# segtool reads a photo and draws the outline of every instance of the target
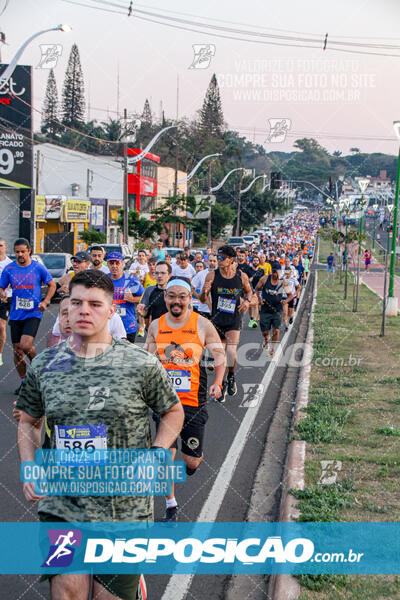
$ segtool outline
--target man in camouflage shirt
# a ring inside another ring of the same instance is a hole
[[[23,384],[16,406],[21,412],[18,431],[18,444],[21,461],[34,461],[34,450],[41,447],[41,432],[44,415],[51,431],[51,448],[62,448],[61,430],[66,427],[75,428],[82,426],[91,432],[96,427],[100,434],[96,442],[98,448],[117,449],[149,448],[151,443],[148,407],[161,416],[161,426],[153,443],[156,447],[169,448],[181,430],[184,416],[182,406],[169,378],[156,358],[134,345],[110,336],[106,324],[116,309],[112,303],[114,290],[112,280],[101,272],[92,270],[77,274],[70,284],[70,297],[69,320],[73,333],[66,341],[43,352],[34,359]],[[44,497],[36,495],[33,482],[25,482],[23,486],[24,495],[29,502],[39,501],[39,516],[42,521],[129,521],[153,519],[153,497],[73,496]],[[105,600],[115,599],[135,600],[138,575],[95,575],[93,592]],[[53,600],[87,600],[89,589],[89,575],[62,574],[51,577],[51,591]]]

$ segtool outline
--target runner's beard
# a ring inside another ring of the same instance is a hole
[[[172,314],[175,316],[178,316],[183,313],[184,307],[178,304],[173,304],[170,309]]]

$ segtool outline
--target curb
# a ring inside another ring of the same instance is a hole
[[[287,490],[294,489],[304,490],[304,470],[306,451],[306,441],[292,440],[289,445],[284,475],[285,487],[282,496],[279,521],[284,522],[295,522],[300,514],[297,508],[297,500]],[[300,372],[293,421],[293,425],[306,416],[304,410],[307,406],[309,391],[313,340],[314,336],[313,327],[317,290],[318,271],[315,270],[315,280],[308,332],[306,340],[306,346],[303,358],[305,363]],[[300,585],[294,577],[288,574],[272,575],[270,587],[272,600],[294,600],[298,598],[301,592]]]

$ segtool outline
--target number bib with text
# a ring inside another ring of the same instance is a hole
[[[56,446],[57,450],[92,450],[107,449],[106,429],[106,425],[71,426],[67,426],[55,425],[56,441]]]
[[[126,316],[126,307],[118,306],[116,308],[116,313],[120,316]]]
[[[34,303],[33,299],[24,298],[16,297],[16,309],[27,310],[32,310],[34,307]]]
[[[218,299],[217,309],[221,311],[222,312],[233,314],[235,311],[236,304],[236,300],[235,299],[225,298],[220,296]]]
[[[183,370],[167,369],[167,374],[171,379],[173,383],[174,388],[176,392],[187,393],[191,392],[191,375],[190,371]]]

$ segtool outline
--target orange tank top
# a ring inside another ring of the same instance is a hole
[[[156,338],[157,356],[173,382],[174,387],[183,405],[196,407],[206,402],[207,394],[207,376],[205,368],[201,363],[201,358],[204,348],[198,333],[198,323],[199,315],[192,311],[187,321],[180,329],[171,328],[166,321],[166,313],[158,319],[158,330]]]

